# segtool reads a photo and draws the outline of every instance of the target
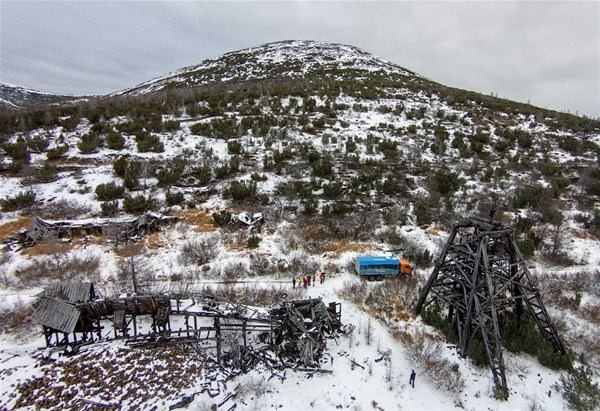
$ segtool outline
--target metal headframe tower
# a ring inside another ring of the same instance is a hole
[[[502,343],[499,326],[499,314],[511,310],[520,317],[524,311],[533,317],[544,338],[548,340],[558,352],[565,355],[565,349],[550,319],[541,299],[539,290],[533,282],[515,240],[512,228],[490,219],[470,217],[455,225],[421,294],[415,311],[419,315],[431,302],[438,301],[448,307],[448,321],[457,329],[459,354],[465,358],[471,337],[480,331],[484,343],[496,388],[508,396],[508,390],[502,353]]]

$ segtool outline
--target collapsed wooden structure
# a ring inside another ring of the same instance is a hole
[[[150,347],[156,344],[173,343],[195,344],[198,349],[214,352],[217,362],[230,364],[239,369],[246,369],[260,362],[273,366],[290,366],[295,365],[316,366],[325,346],[327,338],[335,338],[341,327],[341,303],[332,303],[326,306],[321,299],[310,299],[285,302],[268,309],[237,304],[208,295],[146,295],[99,299],[95,299],[93,283],[63,283],[45,291],[37,302],[33,318],[42,326],[47,346],[76,350],[80,345],[108,339],[126,339],[131,346]]]
[[[31,219],[30,227],[20,232],[14,237],[9,239],[9,243],[30,246],[40,242],[48,240],[67,239],[75,236],[96,235],[101,235],[118,244],[138,240],[146,234],[158,230],[160,225],[175,221],[178,217],[167,216],[157,213],[149,212],[143,215],[136,217],[112,218],[100,218],[77,220],[45,220],[36,216]]]
[[[458,337],[458,350],[462,357],[466,356],[470,340],[479,330],[487,353],[496,388],[508,396],[499,323],[501,314],[508,311],[514,312],[519,318],[524,312],[532,316],[544,338],[550,342],[556,351],[565,354],[565,349],[544,306],[538,289],[534,283],[516,243],[512,228],[490,219],[470,217],[455,225],[420,296],[416,309],[417,315],[433,302],[440,302],[448,308],[448,320],[456,329]]]

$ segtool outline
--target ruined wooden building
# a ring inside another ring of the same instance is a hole
[[[31,219],[30,227],[20,232],[14,237],[9,240],[9,243],[30,246],[40,242],[50,240],[69,239],[76,236],[101,235],[117,244],[138,240],[147,234],[158,230],[161,225],[170,223],[176,220],[176,217],[162,215],[158,213],[149,212],[143,215],[136,217],[112,218],[100,218],[76,220],[45,220],[36,216]]]
[[[197,348],[212,352],[219,363],[224,362],[234,363],[238,368],[248,367],[261,356],[280,363],[316,366],[324,349],[326,340],[340,331],[341,324],[341,306],[338,302],[326,305],[319,299],[312,299],[284,302],[272,308],[253,307],[234,303],[208,295],[143,295],[99,299],[95,298],[93,283],[62,283],[45,291],[37,301],[34,319],[42,326],[47,346],[75,349],[81,344],[110,339],[126,339],[132,346],[147,346],[159,343],[178,343],[195,344]]]

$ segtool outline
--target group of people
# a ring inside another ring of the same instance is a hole
[[[293,289],[302,287],[306,288],[312,285],[315,286],[317,282],[317,275],[312,276],[308,275],[303,277],[298,277],[294,276],[292,279],[292,283]],[[321,285],[323,284],[325,279],[325,273],[321,272],[318,276]]]

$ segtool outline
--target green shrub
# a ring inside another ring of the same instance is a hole
[[[164,146],[159,137],[146,132],[138,132],[135,134],[136,144],[139,152],[164,152]]]
[[[302,200],[303,209],[303,213],[306,215],[312,215],[316,213],[318,207],[318,203],[316,199],[312,198],[308,198],[303,201]]]
[[[125,144],[125,140],[120,133],[112,130],[107,133],[106,138],[106,142],[109,149],[116,150],[121,150],[124,148]]]
[[[227,147],[229,155],[230,154],[241,154],[242,152],[242,147],[241,143],[235,140],[229,140],[227,143]]]
[[[49,145],[49,140],[45,138],[41,137],[34,137],[29,139],[28,138],[27,144],[30,149],[35,152],[39,153],[45,151]]]
[[[325,205],[322,209],[322,214],[342,215],[346,214],[351,211],[351,208],[344,203],[339,201],[336,201],[332,203],[327,205]]]
[[[167,205],[170,206],[177,205],[183,203],[184,199],[184,194],[181,192],[174,192],[176,193],[167,192],[165,197]]]
[[[24,139],[20,138],[14,143],[10,144],[4,144],[3,147],[7,155],[12,158],[13,162],[21,164],[28,164],[30,161],[30,155],[27,144]]]
[[[580,367],[574,368],[566,375],[560,376],[560,385],[563,391],[562,396],[570,405],[575,411],[581,411],[596,410],[600,408],[600,388],[598,383],[594,382],[594,371],[589,367],[583,365]]]
[[[62,144],[58,145],[54,148],[48,150],[47,153],[47,159],[51,161],[52,160],[56,160],[64,156],[65,153],[69,151],[69,146],[66,144]]]
[[[197,123],[191,126],[190,127],[190,132],[195,135],[208,136],[210,137],[212,133],[212,128],[210,124],[211,123]]]
[[[538,206],[541,200],[544,189],[540,184],[536,184],[530,186],[518,188],[514,194],[512,204],[515,209],[518,209],[528,207],[532,207],[534,208]]]
[[[323,184],[322,187],[324,196],[328,198],[336,198],[342,193],[343,187],[341,183],[339,182],[333,182],[329,184]],[[312,194],[312,189],[311,192]]]
[[[81,153],[88,154],[96,152],[101,144],[101,140],[99,136],[95,134],[91,133],[87,133],[81,137],[79,142],[77,146]]]
[[[139,186],[139,181],[138,179],[141,173],[142,166],[140,162],[136,161],[132,161],[128,163],[123,179],[123,185],[129,190],[136,190]]]
[[[119,204],[117,200],[112,200],[114,201],[105,201],[101,203],[101,209],[102,215],[106,217],[109,216],[115,216],[118,211]]]
[[[422,225],[429,225],[432,221],[430,214],[429,209],[422,201],[419,200],[414,203],[414,214],[416,219],[417,225],[421,226]]]
[[[250,236],[247,241],[247,247],[250,248],[256,248],[258,247],[261,240],[259,236],[253,235],[254,236]]]
[[[533,140],[531,135],[527,133],[523,133],[519,135],[517,139],[519,147],[523,148],[524,149],[529,149],[531,148],[533,144]]]
[[[397,143],[389,140],[383,140],[379,142],[378,147],[379,151],[383,153],[383,154],[386,159],[392,159],[396,158],[398,154],[397,147]]]
[[[253,181],[232,181],[227,189],[225,190],[224,195],[226,197],[230,197],[234,200],[241,200],[253,197],[256,193],[257,187],[257,183]]]
[[[501,333],[504,345],[510,352],[524,352],[537,357],[540,364],[553,369],[567,369],[571,367],[572,359],[572,352],[562,355],[558,352],[556,352],[550,342],[545,339],[540,332],[535,322],[529,315],[524,314],[519,318],[516,314],[509,312],[505,312],[500,320]]]
[[[149,210],[154,207],[154,200],[150,196],[146,197],[143,195],[132,196],[126,195],[123,200],[123,208],[125,212],[132,213],[141,213]]]
[[[332,174],[333,169],[333,165],[329,157],[324,157],[317,160],[311,163],[313,174],[318,177],[326,177]]]
[[[178,157],[168,161],[166,165],[162,167],[155,173],[155,177],[156,177],[160,185],[172,185],[176,183],[179,179],[185,170],[186,162],[182,157]]]
[[[37,181],[45,183],[53,181],[56,179],[57,170],[56,167],[47,161],[46,161],[43,166],[36,171],[36,177]]]
[[[180,122],[176,120],[167,120],[162,123],[162,128],[164,131],[171,132],[179,130],[180,126]]]
[[[191,174],[196,178],[197,178],[200,185],[206,185],[211,182],[212,174],[210,167],[207,165],[201,165],[203,166],[199,166],[192,169]]]
[[[124,187],[116,184],[113,182],[109,182],[111,183],[100,184],[96,186],[95,193],[98,200],[103,201],[108,201],[123,197],[124,191]]]
[[[564,150],[570,153],[575,155],[579,154],[582,150],[581,149],[581,142],[576,138],[572,136],[566,136],[559,138],[558,143],[559,147]]]
[[[553,163],[549,161],[542,161],[537,164],[537,167],[541,174],[547,177],[552,176],[559,174],[561,170],[561,166],[555,163]]]
[[[128,161],[126,157],[121,156],[113,162],[113,168],[115,175],[122,178],[125,174],[127,169],[128,163]]]
[[[31,191],[27,192],[22,192],[18,194],[14,197],[8,197],[0,201],[0,205],[2,206],[2,211],[9,212],[14,211],[32,206],[35,202],[35,193]]]
[[[225,210],[221,210],[223,211],[213,213],[212,216],[213,220],[217,226],[222,227],[230,223],[232,217],[231,213]]]
[[[462,186],[463,182],[456,173],[448,170],[441,169],[436,171],[429,176],[429,185],[431,190],[436,191],[442,195],[447,197],[451,195],[455,192]]]

